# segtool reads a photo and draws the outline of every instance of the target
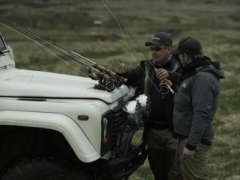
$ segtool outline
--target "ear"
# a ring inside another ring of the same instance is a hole
[[[188,63],[192,62],[192,58],[191,60],[190,56],[185,53],[184,54],[184,58],[186,59],[187,63]]]
[[[172,46],[168,46],[167,49],[169,53],[172,53]]]
[[[182,58],[185,58],[187,60],[189,58],[187,54],[185,53],[181,55],[184,57]]]

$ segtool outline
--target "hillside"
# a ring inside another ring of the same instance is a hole
[[[199,38],[203,45],[204,53],[211,57],[214,61],[220,61],[226,77],[221,83],[222,88],[220,102],[216,117],[214,121],[216,132],[215,141],[210,155],[211,177],[212,180],[236,180],[240,179],[240,79],[239,71],[240,67],[239,59],[240,53],[240,2],[237,0],[198,0],[194,1],[188,0],[167,0],[163,1],[151,0],[70,0],[66,1],[54,0],[39,0],[35,1],[25,0],[20,1],[14,0],[0,0],[1,4],[0,9],[0,16],[2,16],[16,22],[29,30],[61,46],[74,51],[104,66],[110,68],[111,60],[116,58],[132,67],[138,66],[139,60],[150,58],[150,52],[143,44],[149,40],[154,33],[160,31],[165,31],[170,33],[174,40],[174,46],[176,46],[179,39],[183,36],[193,36]],[[81,66],[67,60],[62,61],[25,37],[0,24],[0,31],[4,36],[6,41],[12,48],[15,56],[16,66],[19,68],[24,68],[84,76],[86,75],[86,70]],[[130,180],[153,180],[149,167],[148,161],[131,176]],[[74,68],[65,64],[66,62],[71,64]]]

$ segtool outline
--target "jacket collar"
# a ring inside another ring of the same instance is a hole
[[[151,60],[153,65],[154,65],[155,68],[162,68],[170,64],[171,62],[172,64],[172,54],[170,54],[167,59],[164,60],[158,63],[156,63],[152,60]]]
[[[182,76],[181,74],[181,79],[184,79],[195,74],[197,72],[203,67],[207,65],[210,65],[211,63],[211,59],[206,56],[202,57],[204,58],[198,58],[194,59],[191,63],[187,64],[184,68],[183,66]]]

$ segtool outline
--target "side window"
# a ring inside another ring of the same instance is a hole
[[[6,46],[2,36],[1,35],[0,33],[0,50],[1,54],[5,49],[6,51]]]

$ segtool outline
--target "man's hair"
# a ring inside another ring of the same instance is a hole
[[[192,60],[196,59],[197,58],[202,58],[204,55],[204,53],[199,53],[201,54],[193,55],[188,55],[188,57]]]

